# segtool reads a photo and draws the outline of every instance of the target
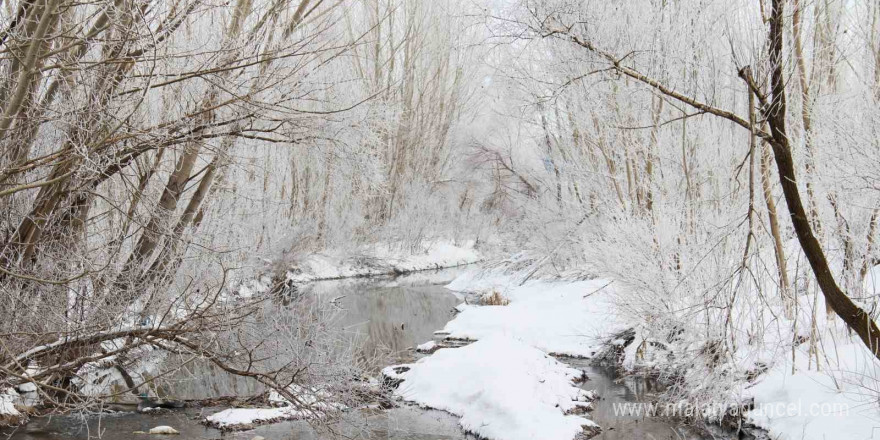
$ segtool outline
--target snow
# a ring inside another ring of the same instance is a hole
[[[15,408],[15,403],[19,397],[18,393],[13,388],[8,388],[0,392],[0,421],[7,419],[17,419],[23,415]]]
[[[230,408],[204,418],[206,424],[222,430],[235,430],[250,429],[257,425],[287,420],[324,417],[330,411],[345,409],[342,405],[326,402],[331,397],[328,393],[312,388],[307,388],[294,384],[288,386],[289,391],[299,399],[299,405],[293,405],[279,393],[273,390],[269,395],[269,403],[277,407],[271,408]]]
[[[581,357],[590,357],[600,349],[608,335],[627,328],[614,312],[608,293],[610,289],[607,281],[597,280],[568,282],[532,280],[519,287],[512,277],[492,276],[478,279],[471,271],[451,283],[447,288],[471,292],[487,289],[496,290],[511,301],[507,306],[459,307],[460,313],[441,331],[456,339],[481,339],[498,334],[510,336],[548,353]]]
[[[785,440],[872,439],[880,429],[880,414],[875,395],[880,371],[868,350],[857,341],[836,347],[833,359],[827,360],[834,363],[833,369],[826,371],[816,371],[815,364],[809,369],[807,352],[800,349],[795,361],[796,371],[792,374],[791,361],[781,362],[759,378],[757,383],[745,392],[754,399],[755,409],[746,414],[749,421],[768,430],[772,439]]]
[[[286,407],[270,408],[233,408],[227,409],[206,417],[204,422],[208,425],[223,430],[238,430],[251,429],[257,425],[288,420],[312,418],[321,418],[326,414],[320,410],[300,409],[290,406]]]
[[[259,424],[292,419],[301,417],[301,413],[290,407],[285,407],[281,408],[235,408],[227,409],[209,416],[205,419],[207,424],[222,430],[233,429],[248,429]]]
[[[257,279],[251,279],[241,284],[238,289],[238,295],[242,298],[250,298],[257,294],[265,293],[269,291],[271,284],[271,279],[265,275]]]
[[[295,269],[287,272],[287,281],[299,283],[327,279],[333,279],[408,272],[465,265],[481,261],[481,257],[474,247],[474,241],[468,241],[458,244],[445,241],[433,241],[425,244],[419,249],[414,251],[406,246],[384,244],[374,245],[354,253],[358,257],[351,257],[351,251],[344,255],[324,254],[312,254],[300,260]]]
[[[866,274],[863,284],[863,296],[869,297],[873,296],[880,295],[880,265],[875,265],[870,268]]]
[[[466,430],[488,439],[510,440],[529,439],[571,439],[586,428],[598,429],[594,423],[583,417],[566,413],[588,407],[593,395],[578,388],[573,383],[582,373],[555,360],[547,354],[589,357],[599,350],[608,335],[623,328],[617,316],[610,312],[610,302],[604,290],[608,283],[602,280],[570,282],[533,280],[520,285],[515,277],[503,274],[482,275],[476,271],[467,271],[447,286],[453,290],[483,295],[489,292],[496,292],[510,301],[507,305],[483,306],[464,305],[457,307],[459,314],[435,335],[448,338],[478,341],[461,348],[442,349],[416,363],[386,368],[382,373],[393,382],[402,381],[395,393],[402,398],[426,407],[445,410],[461,417],[460,425]],[[418,346],[417,351],[428,352],[437,346],[433,341]]]
[[[331,395],[325,391],[314,388],[306,388],[296,384],[292,384],[287,387],[288,391],[296,397],[301,405],[315,406],[326,405],[326,402],[331,399]],[[270,390],[268,401],[275,406],[292,406],[294,405],[275,390]]]
[[[651,330],[615,312],[617,292],[605,280],[561,281],[531,280],[520,286],[517,274],[473,270],[465,273],[446,286],[457,291],[480,295],[496,289],[512,301],[508,306],[461,305],[457,316],[437,336],[480,341],[464,348],[439,350],[435,355],[420,362],[426,362],[439,355],[446,357],[456,350],[471,354],[462,359],[437,361],[437,366],[428,374],[420,374],[420,363],[411,365],[411,371],[398,373],[404,381],[400,392],[422,404],[474,415],[461,424],[476,425],[481,418],[501,417],[465,404],[470,379],[475,376],[488,382],[483,392],[474,391],[475,399],[484,398],[483,394],[498,394],[491,399],[504,400],[507,391],[493,389],[495,378],[479,376],[479,368],[504,370],[500,366],[494,367],[498,355],[485,348],[476,353],[475,346],[506,339],[550,353],[590,357],[606,344],[623,347],[627,340],[608,337],[629,328],[635,329],[634,342],[624,348],[624,367],[631,370],[652,363],[674,362],[666,356],[640,358],[636,352],[641,342],[650,340]],[[750,384],[745,377],[730,380],[729,395],[717,395],[718,402],[695,402],[717,410],[716,404],[754,399],[754,409],[744,414],[746,420],[768,431],[770,438],[781,440],[870,439],[880,428],[880,409],[875,398],[880,369],[872,354],[836,320],[825,321],[824,313],[819,313],[817,323],[822,334],[819,338],[822,368],[817,372],[815,358],[809,363],[808,343],[797,345],[794,362],[791,355],[791,333],[765,331],[763,345],[741,347],[734,355],[740,367],[762,363],[770,368]],[[879,291],[880,268],[873,268],[866,281],[868,293]],[[805,297],[798,310],[809,314],[813,299]],[[507,358],[504,365],[518,369],[520,360]],[[791,322],[779,322],[780,329],[790,328]],[[509,439],[514,434],[503,432],[497,438]],[[507,378],[501,383],[514,383],[517,379]],[[451,383],[457,386],[452,390],[442,389]],[[809,322],[807,315],[799,317],[801,322]],[[425,383],[415,383],[414,376]]]
[[[428,341],[428,342],[421,344],[416,347],[416,351],[420,352],[429,353],[433,351],[437,348],[437,345],[435,341]]]
[[[161,425],[163,426],[158,426],[153,428],[148,431],[149,434],[153,434],[174,435],[181,433],[175,429],[171,427],[166,425]]]
[[[537,349],[510,336],[495,335],[461,348],[443,349],[404,368],[388,367],[384,372],[404,380],[395,391],[396,395],[425,407],[444,410],[462,417],[460,423],[463,429],[490,440],[524,440],[529,439],[570,440],[583,431],[584,427],[595,429],[597,425],[583,417],[565,413],[589,406],[590,394],[575,386],[574,382],[582,377],[582,371],[568,367]]]
[[[126,382],[116,365],[117,356],[113,355],[96,362],[91,362],[84,365],[79,369],[73,383],[77,386],[80,393],[89,396],[99,396],[113,394],[114,386],[126,388]],[[150,377],[154,377],[160,372],[162,363],[167,358],[167,353],[149,345],[143,345],[128,351],[126,358],[126,371],[136,383],[145,383]],[[108,351],[113,351],[125,346],[126,341],[121,338],[102,342],[102,347]]]

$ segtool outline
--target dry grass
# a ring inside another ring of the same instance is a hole
[[[493,290],[482,295],[480,299],[480,304],[486,306],[506,306],[511,302],[497,290]]]

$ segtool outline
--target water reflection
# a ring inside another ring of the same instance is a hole
[[[317,301],[324,305],[321,313],[328,314],[332,327],[343,330],[337,350],[354,350],[357,361],[369,374],[376,374],[385,365],[413,360],[410,347],[431,340],[434,330],[441,328],[453,317],[453,308],[460,302],[454,294],[442,286],[454,278],[461,269],[448,269],[397,277],[321,281],[301,286],[288,293],[299,298],[296,302]],[[191,361],[170,377],[158,381],[161,397],[180,399],[202,399],[229,396],[246,396],[259,394],[265,390],[264,386],[252,379],[228,374],[204,359]],[[276,319],[292,313],[292,303],[280,298],[266,306],[270,308],[265,313],[268,319]],[[185,359],[172,357],[170,362],[181,363]],[[283,363],[289,361],[279,356],[274,362]]]
[[[345,293],[345,296],[337,301],[346,312],[339,315],[336,324],[349,332],[352,338],[358,340],[358,358],[374,372],[386,364],[410,360],[411,353],[408,349],[431,339],[434,331],[443,327],[453,316],[453,309],[460,301],[447,290],[440,286],[428,285],[422,286],[369,287],[371,288],[345,287],[335,289],[333,294]]]
[[[589,379],[581,386],[587,390],[596,390],[601,397],[595,404],[595,409],[588,416],[602,427],[602,432],[594,440],[632,440],[637,439],[668,440],[737,439],[737,434],[723,431],[719,428],[711,426],[691,426],[680,421],[629,413],[624,408],[633,408],[632,404],[649,403],[656,400],[664,389],[652,378],[641,375],[633,375],[621,377],[613,367],[589,365],[587,362],[574,365],[586,371]]]
[[[412,360],[409,348],[431,339],[434,331],[444,326],[453,316],[452,310],[460,301],[454,294],[441,286],[452,280],[460,270],[453,269],[421,273],[400,277],[324,281],[301,286],[293,293],[325,303],[334,302],[338,308],[331,321],[336,329],[344,329],[348,343],[355,347],[361,362],[376,371],[388,363]],[[170,425],[181,431],[180,440],[221,438],[249,440],[257,434],[270,439],[338,439],[329,430],[315,428],[304,422],[290,422],[261,426],[254,430],[238,433],[223,433],[199,424],[199,419],[220,409],[189,409],[159,414],[124,413],[95,416],[60,416],[35,419],[26,426],[12,431],[0,432],[0,438],[7,437],[11,440],[66,440],[96,438],[112,440],[131,440],[133,431],[145,431],[159,425]],[[346,438],[361,439],[399,439],[422,440],[465,439],[458,426],[458,418],[440,411],[423,411],[409,406],[382,412],[353,411],[332,425],[332,431]],[[180,399],[199,399],[235,395],[247,396],[263,392],[263,386],[253,380],[228,374],[208,362],[197,360],[188,363],[169,379],[162,379],[160,388],[165,395]],[[291,303],[282,299],[271,304],[271,313],[288,314]]]
[[[473,438],[462,434],[456,417],[440,411],[423,411],[413,407],[402,407],[379,413],[353,412],[329,426],[313,426],[303,421],[294,421],[260,426],[253,430],[225,433],[198,423],[199,419],[219,409],[177,411],[163,414],[142,414],[130,413],[83,417],[65,416],[38,419],[5,435],[0,431],[0,439],[12,434],[9,440],[82,440],[89,439],[116,440],[130,440],[141,437],[132,433],[136,431],[145,431],[160,425],[169,425],[180,431],[180,436],[172,436],[176,440],[219,439],[232,440],[249,440],[258,435],[273,440],[329,440],[333,439],[394,440],[461,440]],[[143,436],[144,440],[171,437],[165,436]]]
[[[219,439],[249,440],[258,435],[274,440],[351,438],[355,439],[446,440],[471,438],[461,432],[457,417],[440,411],[423,411],[408,405],[386,411],[351,411],[331,426],[332,431],[317,429],[304,422],[285,422],[238,433],[222,433],[199,424],[199,419],[220,409],[191,409],[160,414],[131,413],[84,417],[68,416],[36,419],[26,426],[13,431],[0,431],[0,440],[68,440],[94,438],[113,440],[131,440],[133,431],[144,431],[159,425],[171,425],[181,432],[178,440]],[[432,339],[434,331],[442,328],[453,316],[452,310],[461,300],[438,284],[445,284],[455,276],[455,271],[442,271],[405,278],[344,280],[314,283],[299,289],[296,295],[306,295],[319,301],[336,303],[340,309],[333,321],[336,328],[344,329],[349,342],[355,344],[360,360],[373,369],[392,363],[411,360],[412,352],[407,348]],[[604,428],[597,440],[737,438],[733,434],[716,432],[711,434],[669,420],[621,414],[615,410],[615,404],[651,401],[659,390],[653,380],[639,376],[619,378],[613,369],[592,366],[586,361],[566,360],[563,361],[586,371],[590,379],[581,386],[585,389],[598,391],[601,398],[588,416]],[[167,387],[177,398],[201,398],[234,395],[251,395],[262,391],[262,387],[252,381],[227,374],[206,363],[194,362],[177,374]],[[273,305],[280,314],[286,310],[282,300]]]

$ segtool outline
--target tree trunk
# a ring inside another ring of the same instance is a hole
[[[783,63],[783,36],[784,0],[773,0],[770,22],[770,60],[772,64],[771,85],[771,101],[763,110],[771,129],[772,145],[779,176],[795,232],[826,300],[835,313],[855,332],[876,357],[880,360],[880,329],[867,312],[856,305],[838,286],[831,271],[824,252],[811,227],[810,220],[800,196],[794,164],[785,124],[786,105]]]
[[[762,149],[761,165],[762,185],[764,199],[767,207],[768,219],[770,227],[770,232],[774,241],[774,248],[775,258],[778,270],[780,294],[785,306],[786,317],[792,317],[793,299],[791,293],[791,286],[788,276],[784,246],[781,236],[776,204],[772,192],[772,187],[770,182],[771,166],[772,159],[770,146],[765,144]]]

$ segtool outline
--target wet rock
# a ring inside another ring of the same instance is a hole
[[[144,394],[138,396],[139,401],[136,409],[140,412],[147,412],[152,410],[181,408],[185,406],[184,401],[168,400],[153,397],[149,397]]]
[[[411,369],[408,365],[407,365],[396,365],[387,367],[382,370],[382,384],[387,388],[396,388],[404,381],[403,374]]]
[[[445,337],[437,343],[440,348],[458,348],[466,346],[477,341],[473,339]]]
[[[586,372],[582,370],[581,371],[581,375],[573,379],[573,382],[577,384],[585,383],[589,378]],[[591,400],[595,400],[595,397],[591,399]]]
[[[579,402],[575,407],[565,412],[566,415],[583,415],[588,413],[594,410],[594,405],[590,402],[582,402],[584,403]]]
[[[421,344],[416,347],[416,351],[420,353],[430,354],[440,349],[442,347],[434,341],[428,341],[428,342]]]
[[[581,428],[583,428],[582,432],[578,434],[575,438],[575,440],[586,440],[595,437],[600,434],[602,430],[599,426],[595,425],[589,426],[591,425],[586,425]]]

